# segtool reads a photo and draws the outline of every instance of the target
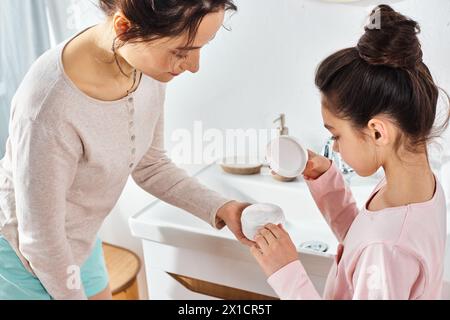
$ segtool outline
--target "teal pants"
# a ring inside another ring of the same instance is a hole
[[[21,261],[9,243],[0,235],[0,300],[53,300],[37,277],[33,276],[23,265]],[[103,291],[108,285],[109,279],[103,256],[102,241],[97,238],[93,251],[80,269],[83,286],[87,297],[93,296]]]

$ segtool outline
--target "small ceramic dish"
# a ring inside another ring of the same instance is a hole
[[[266,159],[272,171],[280,178],[277,179],[283,181],[295,179],[297,177],[302,174],[305,169],[308,159],[308,153],[306,149],[302,147],[301,143],[295,138],[291,136],[281,136],[272,141],[268,146],[267,149]]]

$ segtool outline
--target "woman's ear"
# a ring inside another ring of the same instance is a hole
[[[114,30],[117,36],[119,36],[124,33],[128,31],[131,26],[131,24],[129,20],[124,16],[122,12],[119,11],[115,13],[113,17],[113,24]]]
[[[369,135],[378,146],[387,145],[389,142],[391,137],[390,136],[387,122],[383,119],[377,118],[373,118],[368,122],[368,126],[367,128],[369,132]]]

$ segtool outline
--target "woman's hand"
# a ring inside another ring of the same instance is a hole
[[[247,203],[243,203],[235,201],[232,201],[227,203],[218,210],[216,217],[221,218],[228,228],[235,236],[239,242],[245,245],[250,246],[254,245],[254,243],[245,237],[242,231],[242,227],[241,220],[242,211],[247,207],[252,204]]]
[[[318,178],[327,171],[330,167],[332,163],[331,160],[323,156],[319,155],[315,153],[310,150],[308,150],[308,158],[309,158],[305,169],[303,173],[303,176],[305,180],[314,180]]]
[[[281,225],[268,224],[262,229],[259,232],[255,237],[256,244],[250,248],[251,252],[267,276],[269,277],[274,273],[290,263],[298,259],[298,254],[294,244],[288,234]]]

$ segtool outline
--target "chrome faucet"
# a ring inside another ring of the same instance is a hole
[[[326,143],[322,149],[321,154],[323,156],[333,161],[339,169],[344,175],[351,174],[355,173],[355,171],[343,161],[339,153],[333,151],[334,140],[331,136],[326,142]]]
[[[322,149],[321,154],[323,156],[329,159],[332,159],[334,151],[333,150],[333,144],[334,142],[333,138],[330,137],[326,142],[326,143]]]
[[[280,114],[278,118],[273,121],[273,123],[275,123],[279,122],[281,124],[277,128],[278,131],[280,136],[284,135],[288,135],[289,133],[289,129],[285,126],[286,122],[286,116],[283,112],[282,114]]]

